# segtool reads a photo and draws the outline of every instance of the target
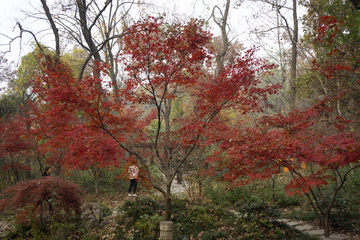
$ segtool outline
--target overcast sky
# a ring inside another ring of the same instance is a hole
[[[1,32],[0,41],[0,49],[1,53],[11,50],[11,52],[6,54],[6,58],[16,61],[19,60],[19,56],[27,53],[30,49],[29,44],[29,40],[28,36],[24,36],[22,43],[22,47],[23,49],[20,53],[19,45],[20,41],[18,40],[13,43],[10,50],[9,45],[10,38],[3,36],[6,35],[10,37],[16,37],[19,33],[18,29],[15,28],[17,21],[21,21],[24,17],[20,10],[25,8],[30,8],[30,6],[26,0],[1,0],[2,3],[0,9],[0,34]]]
[[[16,26],[16,22],[20,21],[25,29],[36,31],[34,28],[42,26],[49,27],[46,23],[41,24],[37,23],[29,22],[25,20],[25,14],[20,10],[32,11],[37,6],[41,6],[40,0],[1,0],[0,17],[0,54],[9,50],[9,44],[10,39],[4,36],[14,37],[19,34],[19,30]],[[152,0],[155,4],[164,7],[164,12],[178,12],[178,15],[182,15],[186,19],[185,15],[189,15],[205,17],[209,16],[209,11],[203,3],[203,1],[189,0],[176,1],[170,0]],[[31,38],[29,34],[24,34],[22,40],[18,39],[11,44],[11,52],[6,54],[6,58],[19,62],[20,60],[20,55],[24,55],[31,51],[30,43],[32,42]],[[239,27],[245,25],[240,23],[239,17],[245,15],[244,12],[235,14],[235,11],[232,7],[230,10],[233,14],[232,25]],[[224,0],[206,0],[206,4],[209,6],[213,6],[217,4],[223,8],[223,4]],[[214,31],[218,31],[218,27],[214,27]],[[159,10],[159,12],[163,10]],[[102,1],[104,0],[97,0]]]
[[[6,53],[5,57],[10,60],[15,61],[18,65],[22,56],[33,50],[30,44],[34,41],[28,33],[24,34],[22,40],[18,39],[11,44],[11,50],[9,47],[10,38],[3,36],[15,37],[19,35],[19,30],[16,26],[17,21],[21,22],[24,28],[33,31],[35,34],[38,29],[50,29],[48,22],[39,23],[29,22],[25,15],[26,14],[20,10],[34,11],[34,8],[41,9],[41,4],[39,0],[0,0],[2,2],[0,10],[0,54],[10,50],[11,52]],[[232,6],[230,12],[231,19],[227,20],[229,21],[232,32],[230,36],[231,41],[235,36],[239,42],[244,43],[248,46],[256,44],[256,39],[249,35],[249,27],[255,27],[253,23],[246,22],[246,19],[253,21],[258,21],[259,25],[273,24],[266,21],[266,15],[256,20],[254,16],[259,13],[258,9],[253,1],[242,1],[242,8],[234,8],[233,4],[236,0],[232,0]],[[179,16],[183,17],[188,20],[189,16],[208,18],[211,8],[217,4],[223,10],[225,0],[153,0],[153,3],[164,8],[164,11],[160,8],[156,7],[156,11],[160,12],[166,12],[170,13],[177,12]],[[50,30],[48,37],[37,39],[41,42],[45,42],[52,47],[55,45],[50,40],[54,38]],[[212,31],[215,35],[219,35],[219,28],[213,24]],[[50,6],[53,0],[48,0]],[[100,2],[105,0],[96,0]]]

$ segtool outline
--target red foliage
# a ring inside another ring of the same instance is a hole
[[[294,190],[299,194],[306,193],[313,188],[328,184],[328,180],[333,180],[327,170],[337,170],[351,163],[357,163],[360,156],[360,144],[355,134],[347,132],[348,121],[340,117],[328,117],[331,109],[323,102],[302,111],[298,110],[291,113],[286,116],[281,114],[270,117],[265,117],[258,122],[257,128],[245,128],[239,129],[229,128],[225,134],[218,138],[220,150],[208,160],[216,166],[211,171],[228,170],[224,180],[234,181],[238,184],[245,184],[256,179],[263,179],[270,178],[272,174],[281,173],[281,167],[286,167],[293,175],[294,179],[286,190]],[[304,173],[304,166],[314,166],[311,173]]]
[[[123,153],[116,142],[113,137],[106,133],[105,131],[128,132],[130,127],[134,127],[133,120],[138,114],[135,110],[130,109],[124,114],[113,115],[112,111],[120,112],[124,111],[121,101],[118,102],[111,98],[108,93],[100,88],[98,84],[100,80],[90,77],[80,80],[72,77],[68,66],[62,63],[58,59],[46,56],[46,60],[43,64],[44,71],[34,82],[34,87],[33,91],[39,94],[39,98],[44,101],[41,111],[36,112],[38,128],[34,129],[33,134],[38,138],[44,138],[48,140],[40,147],[41,154],[51,153],[50,157],[48,161],[57,163],[69,168],[76,169],[86,169],[92,166],[103,168],[109,166],[113,166],[118,167],[120,163],[119,159]],[[65,154],[62,159],[57,159],[59,149],[62,149]],[[124,139],[125,135],[117,135],[117,139]],[[119,122],[123,124],[113,124]]]
[[[7,210],[11,210],[17,212],[17,223],[28,224],[34,219],[36,223],[40,223],[41,216],[42,212],[51,212],[51,215],[56,219],[65,218],[74,214],[80,214],[80,209],[82,201],[81,195],[82,191],[78,186],[71,182],[60,178],[48,177],[42,177],[44,178],[33,180],[20,182],[13,186],[6,188],[3,192],[3,198],[0,203],[0,211]],[[64,211],[65,215],[61,212]]]
[[[319,41],[319,42],[327,44],[332,44],[337,33],[335,33],[339,30],[339,26],[341,23],[333,16],[325,16],[319,18],[319,23],[317,30],[317,35],[315,39],[315,42]]]
[[[35,141],[27,138],[29,133],[28,120],[27,118],[19,114],[20,115],[15,115],[8,119],[7,120],[3,119],[0,120],[0,157],[3,159],[2,170],[11,169],[15,171],[24,170],[30,170],[30,166],[26,165],[23,159],[33,151],[36,147]]]
[[[27,141],[24,137],[26,130],[26,125],[23,119],[20,115],[17,115],[8,120],[2,120],[0,123],[0,140],[1,138],[0,147],[0,156],[3,157],[9,154],[20,153],[29,149],[33,146],[31,141]]]

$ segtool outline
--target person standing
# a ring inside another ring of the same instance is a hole
[[[136,194],[136,190],[137,186],[138,178],[139,169],[135,162],[133,162],[133,164],[129,167],[128,171],[130,180],[130,184],[128,192],[129,193],[128,196],[137,196]],[[133,195],[131,195],[131,190],[133,190]]]

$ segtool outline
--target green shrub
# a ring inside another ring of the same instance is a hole
[[[241,200],[239,200],[235,205],[235,209],[242,214],[243,218],[244,218],[251,221],[255,221],[259,219],[260,218],[276,218],[280,217],[280,210],[275,206],[270,206],[267,204],[260,198],[254,195],[252,195],[249,201]]]
[[[164,217],[163,217],[158,214],[157,214],[150,216],[146,214],[143,215],[139,217],[141,218],[135,222],[134,227],[135,229],[139,229],[140,231],[140,235],[141,239],[156,239],[158,238],[156,237],[160,235],[160,231],[159,226],[160,226],[160,222],[164,221]]]
[[[220,206],[224,208],[229,208],[233,207],[235,203],[239,201],[239,199],[248,199],[251,195],[251,188],[248,186],[243,186],[230,188],[229,189],[225,183],[220,182],[220,183],[209,185],[206,189],[207,194],[207,198],[211,200],[213,204]]]
[[[135,201],[129,200],[125,201],[123,205],[118,208],[119,215],[117,221],[119,226],[116,234],[118,239],[126,239],[127,236],[131,235],[135,239],[156,239],[154,234],[158,233],[160,220],[162,219],[161,214],[164,208],[162,201],[160,201],[155,198],[145,196],[136,198]],[[147,222],[150,218],[151,219],[156,222],[153,223]]]
[[[99,206],[102,208],[103,216],[103,217],[107,217],[112,215],[112,212],[110,208],[103,202],[101,202],[100,204],[99,202]]]
[[[316,213],[312,211],[307,211],[304,209],[300,210],[293,210],[285,217],[291,218],[296,220],[307,221],[311,221],[317,218]]]
[[[279,208],[284,208],[296,206],[300,206],[302,204],[304,196],[298,196],[296,195],[290,196],[286,194],[284,186],[280,188],[277,188],[275,192],[275,205]]]

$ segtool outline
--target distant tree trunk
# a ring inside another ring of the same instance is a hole
[[[284,83],[286,79],[286,75],[285,64],[283,58],[284,60],[284,53],[283,49],[281,45],[281,41],[280,24],[280,16],[279,12],[280,8],[278,4],[278,0],[276,0],[276,7],[277,19],[276,17],[277,23],[277,37],[279,52],[279,58],[281,73],[281,79],[282,83]]]
[[[230,44],[228,38],[226,30],[227,25],[227,21],[230,5],[230,0],[226,1],[225,11],[220,20],[220,21],[216,19],[215,14],[215,9],[219,7],[215,6],[213,9],[212,16],[214,21],[219,27],[221,31],[221,33],[223,45],[222,49],[218,51],[216,55],[217,69],[217,70],[218,75],[223,68],[224,66],[224,60],[228,49]]]
[[[354,120],[355,124],[355,128],[356,134],[360,135],[360,97],[356,97],[358,98],[354,98],[355,118]]]
[[[54,18],[51,14],[46,2],[46,0],[40,0],[43,6],[44,11],[51,26],[51,28],[54,34],[56,47],[55,52],[56,52],[56,56],[60,57],[60,40],[58,30],[53,19]]]
[[[25,170],[25,179],[29,180],[32,179],[31,172],[31,170]],[[25,164],[28,166],[32,165],[31,164],[31,160],[28,156],[25,160]]]
[[[99,51],[97,48],[91,33],[91,26],[89,29],[87,22],[87,15],[86,17],[88,7],[85,0],[76,0],[77,7],[79,8],[79,15],[81,26],[82,33],[87,44],[90,50],[90,55],[92,56],[96,63],[100,63],[101,61],[101,57]],[[93,72],[94,76],[99,79],[100,79],[100,73],[99,69],[95,66],[94,65]],[[102,89],[102,87],[99,83],[99,88]],[[82,78],[82,72],[81,75],[79,78]],[[88,63],[84,63],[85,65]]]
[[[92,173],[94,177],[95,189],[95,194],[98,195],[99,193],[99,184],[101,176],[101,174],[103,169],[95,166],[91,168]]]
[[[275,205],[275,176],[273,175],[271,176],[272,184],[272,205]]]
[[[293,0],[293,18],[294,24],[292,40],[292,49],[291,66],[290,70],[291,74],[290,85],[290,112],[294,111],[296,108],[296,74],[297,66],[296,68],[297,62],[297,54],[298,34],[298,29],[297,8],[297,0]]]

